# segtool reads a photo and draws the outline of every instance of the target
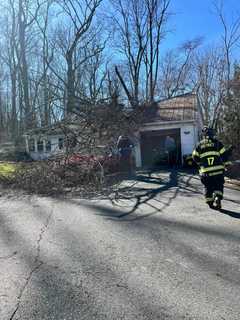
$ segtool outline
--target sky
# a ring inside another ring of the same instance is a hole
[[[170,11],[174,13],[170,19],[170,27],[171,31],[166,38],[165,43],[165,48],[177,48],[182,42],[199,36],[203,36],[205,40],[204,43],[208,44],[215,42],[220,38],[223,28],[218,18],[214,12],[213,0],[172,0]],[[226,14],[227,21],[231,22],[237,14],[240,14],[240,0],[222,0],[225,16]]]

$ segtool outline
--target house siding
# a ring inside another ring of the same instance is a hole
[[[60,153],[61,151],[58,146],[58,140],[64,136],[61,135],[57,136],[48,136],[50,137],[44,136],[40,139],[45,141],[44,146],[44,150],[41,152],[40,153],[37,149],[37,141],[39,137],[35,136],[31,137],[31,138],[35,139],[35,151],[29,151],[29,155],[30,155],[33,160],[43,160],[48,158],[53,155]],[[51,141],[51,151],[46,151],[46,141]],[[26,139],[26,149],[28,149],[29,150],[28,141],[27,137]]]
[[[191,154],[194,148],[196,141],[196,128],[192,125],[186,125],[182,126],[180,131],[181,133],[181,141],[182,155],[184,155]]]

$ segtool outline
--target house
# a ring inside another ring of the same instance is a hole
[[[167,161],[166,142],[166,138],[169,137],[175,141],[176,145],[176,158],[178,163],[182,164],[183,162],[184,156],[191,154],[194,147],[199,139],[199,133],[203,124],[202,118],[196,94],[191,92],[158,102],[146,109],[145,111],[143,124],[136,135],[135,148],[136,167],[147,167],[155,165],[157,163],[163,163]]]
[[[30,156],[34,160],[43,160],[48,158],[54,155],[63,154],[66,150],[66,136],[70,134],[72,129],[74,131],[73,125],[67,125],[62,121],[61,121],[53,125],[46,127],[29,130],[24,134],[26,151]]]
[[[86,155],[92,147],[94,150],[94,154],[101,154],[110,141],[102,133],[103,137],[99,138],[99,133],[97,129],[91,127],[91,121],[88,122],[81,114],[72,114],[50,126],[37,128],[29,130],[23,135],[25,142],[25,150],[33,160],[42,160],[47,159],[53,156],[63,155],[67,153],[76,152],[80,152]],[[97,116],[95,116],[97,123],[99,114],[101,111],[99,107]],[[91,117],[91,112],[88,112],[89,118]],[[99,142],[97,146],[95,145],[96,141]]]
[[[197,96],[195,93],[189,93],[163,100],[145,108],[144,107],[142,124],[135,134],[134,139],[134,147],[136,163],[136,167],[149,167],[159,163],[167,163],[166,140],[169,139],[173,140],[176,146],[176,156],[177,162],[181,164],[185,155],[191,154],[194,147],[199,138],[199,133],[202,126],[202,118],[198,103]],[[69,123],[62,121],[49,127],[36,129],[29,131],[25,134],[26,150],[34,160],[38,160],[45,159],[52,155],[56,155],[65,151],[65,144],[66,136],[74,130],[74,125],[79,129],[78,118]],[[102,136],[99,140],[100,144],[105,145],[110,144],[110,141]],[[103,108],[105,114],[109,114],[110,110],[108,112]],[[98,112],[102,111],[100,108]]]

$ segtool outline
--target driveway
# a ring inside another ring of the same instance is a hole
[[[114,195],[107,197],[99,196],[91,200],[72,198],[58,199],[19,194],[3,189],[0,204],[0,319],[7,320],[92,320],[96,319],[119,320],[195,319],[210,320],[240,320],[240,192],[230,189],[226,189],[222,212],[211,210],[205,205],[201,192],[202,188],[197,176],[181,172],[172,171],[150,174],[139,174],[136,180],[124,181]]]

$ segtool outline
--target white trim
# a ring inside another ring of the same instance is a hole
[[[196,124],[196,120],[188,120],[184,121],[158,121],[149,123],[145,123],[142,127],[142,128],[144,127],[160,125],[162,126],[173,125],[180,125],[191,124],[189,123],[194,124]],[[141,129],[140,130],[141,132]]]

